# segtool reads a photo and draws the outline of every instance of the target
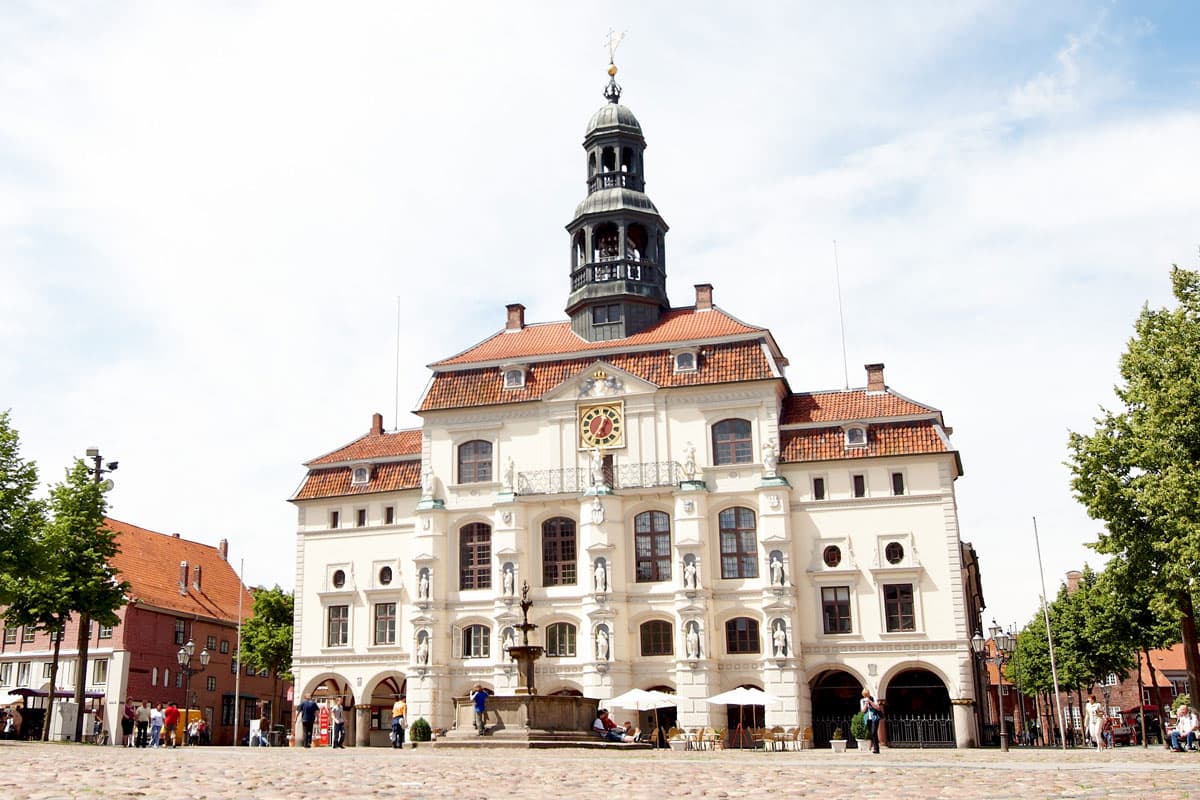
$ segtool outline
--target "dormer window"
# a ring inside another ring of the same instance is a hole
[[[845,429],[845,439],[847,448],[859,448],[867,446],[867,437],[866,428],[862,426],[852,426]]]
[[[511,365],[502,367],[503,389],[517,389],[524,388],[526,384],[526,378],[527,368],[520,365]]]
[[[365,485],[369,483],[370,475],[370,467],[363,465],[353,467],[352,474],[352,485],[355,486]]]
[[[696,372],[697,368],[698,359],[696,350],[684,350],[673,353],[674,365],[674,373]]]

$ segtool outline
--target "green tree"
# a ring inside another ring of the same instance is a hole
[[[128,583],[118,580],[111,562],[120,550],[114,533],[105,526],[107,503],[105,496],[107,488],[98,482],[82,460],[76,459],[64,480],[51,489],[49,502],[52,518],[46,533],[47,549],[54,552],[54,572],[66,590],[65,606],[79,621],[78,654],[76,670],[75,701],[82,709],[87,663],[88,630],[93,620],[104,626],[115,626],[120,621],[117,612],[127,601]],[[76,740],[82,734],[82,714],[76,720]]]
[[[16,581],[32,572],[32,542],[45,524],[45,504],[33,496],[39,483],[36,463],[21,458],[19,433],[10,425],[10,413],[4,410],[0,415],[0,605],[10,604]]]
[[[254,590],[252,615],[243,626],[240,658],[248,665],[259,670],[268,669],[273,677],[273,698],[279,701],[279,678],[289,680],[293,648],[294,594],[284,591],[277,585],[272,589],[258,588]],[[282,706],[274,704],[273,714],[279,719],[278,710]]]
[[[1103,409],[1092,435],[1072,433],[1069,440],[1072,489],[1093,518],[1104,521],[1107,529],[1092,546],[1100,552],[1133,558],[1140,554],[1150,559],[1159,572],[1142,590],[1164,594],[1178,617],[1190,685],[1200,685],[1200,660],[1195,619],[1195,579],[1200,560],[1200,442],[1200,273],[1174,267],[1170,273],[1177,307],[1159,309],[1143,308],[1119,367],[1121,381],[1114,389],[1123,408],[1116,412]]]

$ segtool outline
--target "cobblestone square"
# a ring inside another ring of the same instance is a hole
[[[874,757],[854,752],[836,755],[827,750],[796,752],[622,752],[558,750],[435,750],[428,745],[399,752],[388,749],[294,749],[196,748],[158,751],[73,745],[2,742],[3,798],[215,798],[455,798],[553,798],[560,800],[614,798],[955,798],[1153,798],[1163,800],[1192,797],[1200,754],[1172,754],[1161,749],[1122,748],[1111,752],[1019,750],[1004,754],[991,750],[891,750]]]

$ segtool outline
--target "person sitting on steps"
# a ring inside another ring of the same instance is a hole
[[[624,729],[612,720],[607,709],[600,708],[598,712],[598,716],[593,725],[593,729],[607,741],[619,743],[630,743],[634,742],[634,737],[625,733]]]

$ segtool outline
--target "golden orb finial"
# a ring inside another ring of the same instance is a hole
[[[615,77],[618,71],[617,67],[614,64],[610,64],[610,66],[608,69],[608,73],[610,77]]]

